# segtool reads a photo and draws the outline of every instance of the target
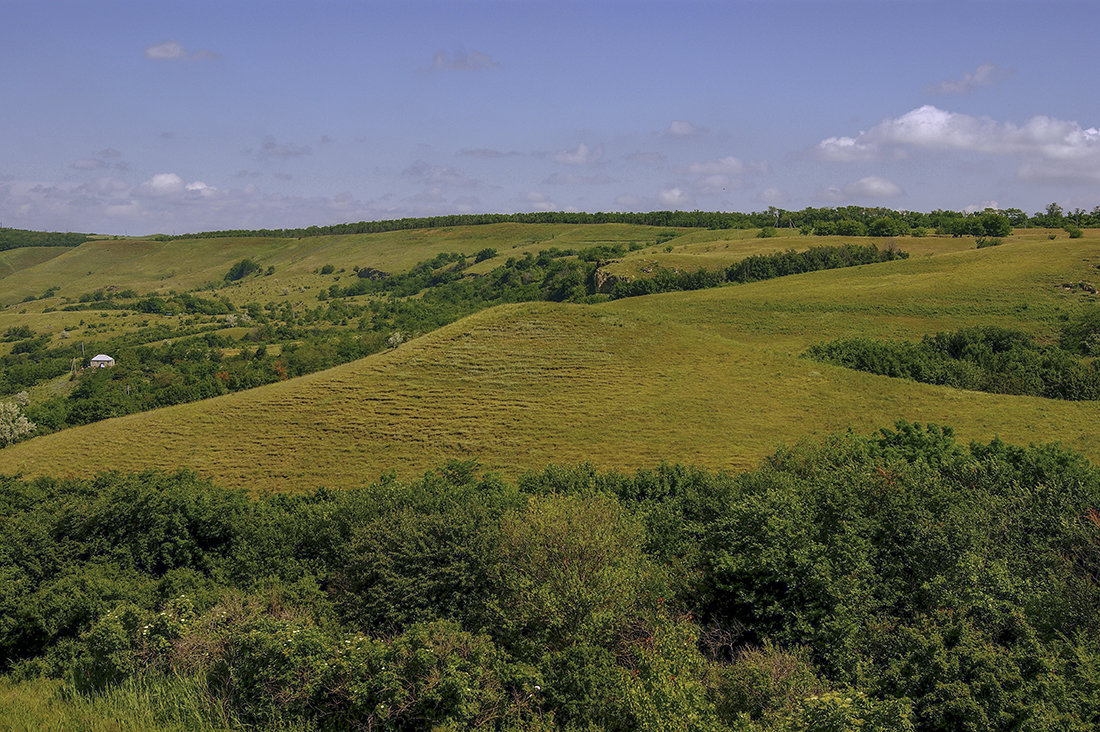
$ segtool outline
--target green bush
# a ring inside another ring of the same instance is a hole
[[[237,281],[257,271],[261,270],[261,266],[249,258],[245,258],[234,264],[226,274],[223,279],[228,282]]]

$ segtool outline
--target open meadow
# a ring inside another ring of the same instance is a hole
[[[912,253],[907,260],[802,274],[755,283],[623,299],[595,304],[523,303],[493,307],[361,360],[260,388],[64,430],[0,450],[0,472],[62,476],[117,470],[190,468],[222,485],[263,492],[361,485],[390,470],[409,477],[451,458],[478,460],[483,467],[511,476],[552,463],[590,462],[602,469],[653,466],[665,460],[724,470],[749,469],[780,445],[850,428],[860,433],[901,419],[952,425],[964,440],[1056,441],[1098,459],[1098,403],[972,392],[861,373],[800,357],[814,343],[855,335],[908,340],[969,325],[998,325],[1028,332],[1044,343],[1055,339],[1062,321],[1096,298],[1091,292],[1062,285],[1100,279],[1100,236],[1049,239],[1046,231],[1021,230],[997,247],[974,249],[973,238],[901,237],[891,244]],[[245,252],[277,273],[219,291],[239,302],[280,295],[289,282],[300,297],[331,279],[314,272],[325,263],[395,270],[442,251],[494,248],[501,258],[523,248],[614,242],[639,243],[623,260],[664,257],[669,243],[684,270],[690,257],[727,264],[749,254],[820,245],[832,237],[753,238],[741,232],[690,232],[658,241],[661,230],[622,226],[508,225],[307,240],[92,243],[28,268],[20,286],[31,292],[70,272],[103,262],[85,284],[68,285],[71,293],[117,281],[119,287],[187,288],[211,280]],[[137,251],[140,274],[127,276],[125,247]],[[165,267],[187,274],[161,281],[153,273]],[[16,321],[18,305],[0,314],[0,327]],[[187,252],[162,266],[153,252]],[[27,313],[32,323],[73,313]],[[191,256],[206,269],[187,265]]]

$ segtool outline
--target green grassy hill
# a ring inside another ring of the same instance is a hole
[[[406,477],[450,458],[478,458],[485,466],[511,475],[552,462],[590,461],[603,468],[633,468],[668,460],[730,470],[749,467],[781,444],[850,427],[860,432],[901,419],[953,425],[962,439],[1000,437],[1016,443],[1056,441],[1100,459],[1100,439],[1094,431],[1100,404],[968,392],[868,375],[799,358],[808,345],[854,334],[907,339],[966,325],[995,323],[1051,339],[1063,319],[1097,296],[1062,284],[1100,279],[1100,234],[1052,240],[1032,230],[989,249],[974,250],[973,240],[929,238],[909,260],[793,276],[747,285],[627,299],[593,306],[538,303],[504,306],[481,312],[388,351],[343,366],[254,390],[66,430],[0,450],[0,472],[63,475],[117,469],[190,467],[222,484],[260,491],[363,484],[390,468]],[[305,279],[318,264],[387,266],[396,269],[428,252],[528,246],[607,240],[647,241],[655,229],[549,226],[523,236],[555,235],[553,239],[526,242],[502,224],[496,241],[481,236],[489,230],[416,232],[425,239],[406,260],[379,241],[377,259],[349,239],[272,241],[270,259]],[[196,282],[218,273],[259,243],[206,240],[196,247],[225,248],[223,260],[194,276]],[[803,248],[820,242],[805,236],[778,248]],[[164,266],[150,253],[142,267],[149,272]],[[32,269],[61,264],[77,250]],[[764,239],[756,251],[769,251],[778,239]],[[398,231],[388,243],[391,248],[410,234]],[[651,254],[668,246],[649,239]],[[177,241],[148,247],[187,246]]]

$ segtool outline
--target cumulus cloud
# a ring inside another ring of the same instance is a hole
[[[156,197],[176,195],[186,190],[186,184],[180,176],[174,173],[159,173],[135,188],[134,194],[140,196]]]
[[[1011,73],[992,64],[982,64],[973,72],[965,72],[960,79],[941,81],[928,87],[928,92],[933,94],[950,95],[957,95],[968,94],[976,88],[993,84],[998,82],[1010,75]]]
[[[169,40],[144,48],[144,56],[149,59],[160,61],[212,60],[220,58],[218,54],[205,49],[200,49],[192,52],[188,50],[180,43],[174,40]]]
[[[879,153],[878,148],[871,144],[858,142],[857,138],[849,137],[829,137],[819,143],[815,149],[815,153],[820,159],[830,162],[855,162],[875,159]],[[860,136],[864,135],[861,131]]]
[[[462,49],[452,54],[442,51],[438,51],[434,54],[428,67],[419,69],[420,72],[463,71],[479,71],[499,67],[500,63],[487,54],[475,50],[468,53]]]
[[[693,199],[687,192],[678,187],[663,189],[658,193],[658,200],[662,206],[672,209],[683,209],[689,207],[693,204]]]
[[[1017,158],[1021,161],[1019,175],[1026,179],[1055,179],[1073,182],[1100,182],[1100,131],[1095,127],[1083,128],[1077,122],[1061,120],[1046,116],[1035,116],[1022,125],[946,111],[931,105],[925,105],[896,118],[889,118],[855,137],[828,138],[818,145],[817,151],[824,159],[841,162],[879,158],[896,149],[920,149],[938,151],[962,151]]]
[[[699,137],[705,135],[708,131],[706,128],[697,126],[686,120],[673,120],[664,131],[665,137],[680,138],[684,138]]]
[[[255,150],[248,150],[261,160],[271,160],[278,159],[282,160],[311,155],[313,150],[307,145],[300,145],[289,142],[280,143],[272,136],[268,136],[263,139],[259,148]]]
[[[554,153],[553,160],[558,163],[573,165],[591,164],[599,161],[603,155],[603,147],[602,145],[591,148],[585,143],[580,143],[575,150],[562,150]]]

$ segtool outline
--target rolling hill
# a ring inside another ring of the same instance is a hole
[[[392,469],[406,477],[449,459],[479,459],[484,467],[512,475],[547,464],[589,461],[600,467],[630,469],[666,460],[732,470],[753,466],[780,444],[847,428],[864,431],[902,419],[953,425],[963,439],[1003,438],[1018,443],[1056,441],[1100,459],[1100,440],[1094,430],[1100,404],[969,392],[870,375],[799,358],[802,351],[816,342],[858,334],[903,339],[974,324],[1001,324],[1050,340],[1063,319],[1096,297],[1087,291],[1062,285],[1096,278],[1100,237],[1049,240],[1043,231],[1027,231],[998,247],[976,250],[963,239],[904,240],[918,245],[909,260],[805,274],[739,286],[626,299],[597,305],[534,303],[503,306],[483,311],[385,352],[308,376],[218,398],[115,419],[36,438],[0,451],[0,472],[60,475],[147,468],[191,468],[219,483],[260,492],[363,484]],[[668,253],[641,227],[548,227],[540,232],[479,230],[430,232],[413,255],[392,252],[394,241],[376,243],[394,269],[428,251],[556,245],[558,241],[645,241],[650,256],[691,254],[690,240]],[[202,242],[202,246],[225,247],[215,265],[189,275],[196,283],[217,273],[251,247],[270,246],[270,260],[306,279],[320,262],[373,264],[372,251],[336,236],[330,241]],[[152,248],[185,245],[148,243],[147,272],[160,269]],[[31,268],[59,267],[78,249]],[[820,244],[801,237],[790,245]],[[743,245],[731,259],[748,253]]]

